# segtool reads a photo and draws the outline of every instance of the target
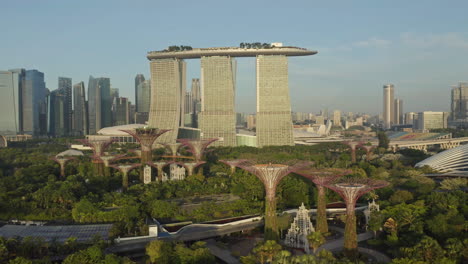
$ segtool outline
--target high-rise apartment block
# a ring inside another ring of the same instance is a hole
[[[394,85],[392,84],[388,84],[383,86],[384,90],[383,103],[383,125],[384,129],[389,129],[392,127],[390,126],[394,124],[394,115],[395,117],[394,110]]]
[[[198,120],[202,139],[216,138],[220,139],[214,144],[226,146],[236,146],[236,133],[235,126],[236,122],[235,109],[235,81],[236,61],[228,56],[211,56],[201,58],[201,110]]]
[[[418,113],[412,112],[408,112],[406,113],[405,114],[404,123],[407,125],[411,125],[415,126],[414,122],[416,121],[418,117]]]
[[[336,126],[341,126],[341,111],[339,110],[334,110],[333,113],[333,125]]]
[[[73,86],[73,102],[74,106],[73,115],[73,134],[76,136],[88,135],[88,115],[86,97],[86,92],[84,82],[80,82]]]
[[[95,78],[90,76],[88,87],[88,97],[89,129],[89,133],[94,134],[103,127],[107,127],[112,125],[112,114],[111,110],[112,106],[110,91],[110,79],[102,77],[100,78]]]
[[[403,101],[400,99],[396,98],[395,100],[394,98],[394,115],[393,120],[394,124],[398,125],[399,124],[403,124]]]

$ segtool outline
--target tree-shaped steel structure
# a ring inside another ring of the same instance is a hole
[[[104,175],[107,176],[105,177],[110,176],[110,169],[109,171],[110,163],[111,161],[116,160],[125,156],[126,155],[109,155],[105,156],[101,156],[100,158],[103,162],[104,166]]]
[[[94,164],[95,172],[98,176],[103,176],[105,175],[104,166],[104,161],[100,158],[104,155],[104,151],[115,141],[111,139],[78,139],[78,141],[90,147],[91,147],[92,151],[93,151],[92,162]]]
[[[345,254],[350,257],[355,257],[357,250],[357,238],[356,227],[355,206],[358,199],[363,195],[375,189],[383,188],[389,184],[386,181],[369,179],[367,178],[342,178],[330,183],[326,184],[326,186],[339,194],[344,200],[346,204],[346,216],[344,240],[344,244]]]
[[[65,170],[66,162],[68,162],[70,160],[74,159],[74,157],[64,156],[55,156],[57,157],[52,157],[51,159],[56,162],[60,165],[60,177],[65,177]]]
[[[196,162],[197,162],[201,161],[202,157],[207,151],[208,146],[219,139],[215,138],[211,138],[213,139],[201,139],[197,140],[187,139],[180,139],[178,140],[183,146],[188,148],[188,150],[193,156]]]
[[[146,163],[146,164],[151,166],[157,169],[157,176],[159,181],[161,182],[163,178],[162,179],[164,173],[163,168],[167,165],[171,163],[165,161],[161,161],[153,162],[150,161]]]
[[[123,164],[119,165],[112,165],[110,166],[118,170],[122,173],[122,187],[125,192],[127,190],[129,185],[128,174],[131,170],[140,166],[142,165],[140,164]]]
[[[193,175],[195,168],[199,167],[199,166],[204,164],[207,162],[203,161],[199,161],[197,162],[177,162],[177,164],[178,164],[185,167],[187,170],[187,175],[189,176]]]
[[[140,153],[141,160],[141,164],[145,164],[148,162],[152,161],[152,152],[154,143],[158,137],[170,130],[165,129],[161,129],[145,127],[143,128],[139,128],[132,130],[120,130],[129,134],[139,142],[141,147],[141,155]],[[140,173],[140,181],[144,182],[143,181],[143,172]]]
[[[364,149],[366,152],[366,161],[370,161],[370,159],[372,155],[372,153],[376,146],[372,145],[361,145],[360,147]]]
[[[318,231],[324,234],[328,232],[328,226],[326,212],[326,196],[325,191],[326,185],[335,181],[339,178],[352,172],[351,170],[332,168],[317,169],[313,168],[309,168],[305,169],[294,171],[294,172],[308,179],[313,182],[316,186],[317,190],[317,211],[316,226]]]
[[[351,157],[352,163],[355,163],[356,161],[356,148],[363,143],[355,141],[345,141],[342,143],[350,147],[351,153]]]
[[[234,174],[235,172],[236,167],[240,164],[249,161],[246,159],[238,159],[236,160],[220,160],[220,162],[221,162],[229,166],[230,166],[231,174]]]
[[[237,164],[238,167],[243,169],[258,177],[264,185],[266,195],[265,198],[265,240],[277,240],[279,237],[276,213],[276,190],[277,186],[282,179],[291,172],[310,165],[310,162],[305,162],[295,163],[294,165],[272,164],[273,163],[265,164],[255,164],[249,161],[245,161]]]
[[[169,151],[169,155],[175,158],[176,157],[178,156],[178,151],[181,146],[182,148],[182,143],[176,142],[172,143],[163,143],[164,147]]]

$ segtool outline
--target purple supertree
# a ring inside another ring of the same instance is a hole
[[[171,130],[143,127],[145,128],[138,128],[134,130],[120,130],[129,134],[139,142],[141,146],[141,153],[140,155],[141,159],[141,164],[145,164],[148,162],[152,161],[152,151],[154,143],[158,137]],[[141,171],[140,176],[140,181],[144,182],[143,181],[143,171]]]
[[[104,173],[106,177],[110,176],[110,170],[109,172],[110,162],[124,157],[126,156],[124,155],[117,155],[111,156],[113,155],[108,155],[106,156],[102,156],[99,158],[103,161],[104,167]]]
[[[179,148],[183,145],[180,143],[177,142],[173,143],[163,143],[164,147],[170,152],[168,157],[170,157],[174,159],[178,157],[178,152]]]
[[[162,180],[163,173],[163,169],[167,164],[168,166],[169,162],[163,161],[158,161],[156,162],[147,162],[146,164],[151,166],[157,169],[157,176],[159,181],[161,182]]]
[[[359,147],[363,148],[366,152],[366,161],[369,161],[371,157],[372,153],[372,152],[375,148],[377,146],[371,145],[362,145]]]
[[[266,195],[265,200],[265,240],[277,240],[279,236],[276,214],[276,190],[277,186],[282,179],[291,172],[310,165],[312,163],[306,162],[297,163],[292,166],[280,164],[255,164],[248,161],[236,164],[238,167],[243,169],[258,177],[264,185]]]
[[[122,173],[122,187],[125,192],[128,188],[129,183],[128,178],[128,173],[133,169],[137,167],[141,166],[141,164],[123,164],[119,165],[112,165],[110,166],[118,170]]]
[[[52,157],[51,159],[56,162],[60,165],[60,177],[65,177],[65,166],[67,161],[74,159],[74,157],[60,156],[55,156],[57,157]]]
[[[231,174],[234,174],[235,170],[239,163],[240,164],[249,161],[246,159],[238,159],[236,160],[220,160],[220,162],[221,162],[229,166],[230,166]]]
[[[181,139],[177,140],[184,146],[187,147],[189,152],[192,153],[193,156],[196,162],[197,162],[201,161],[203,154],[207,152],[206,150],[210,144],[218,140],[218,138],[214,138],[210,139],[200,139],[196,140],[188,139]]]
[[[355,163],[356,161],[356,148],[363,143],[359,142],[353,141],[345,141],[342,143],[350,147],[351,153],[351,157],[352,163]]]
[[[78,141],[90,147],[91,147],[92,151],[93,151],[92,162],[94,164],[95,172],[98,176],[103,176],[105,175],[104,168],[104,163],[102,159],[100,158],[103,156],[104,152],[114,141],[113,139],[80,139],[76,140]]]
[[[200,167],[198,166],[202,165],[206,163],[205,161],[200,161],[198,162],[177,162],[177,164],[178,164],[185,167],[187,170],[187,175],[189,176],[193,175],[195,168]]]
[[[356,227],[355,206],[358,199],[363,195],[375,189],[382,188],[388,185],[387,181],[369,179],[367,178],[343,178],[333,182],[326,184],[326,186],[339,194],[344,200],[346,204],[346,216],[344,240],[344,244],[345,254],[350,257],[355,257],[357,250],[357,238]]]
[[[326,198],[325,189],[326,185],[345,175],[349,174],[353,171],[344,169],[328,168],[320,169],[308,168],[310,169],[299,170],[294,172],[312,181],[316,185],[317,191],[317,216],[316,223],[317,231],[324,233],[328,233],[328,228],[326,212]]]

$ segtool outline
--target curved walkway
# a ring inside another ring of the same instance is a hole
[[[384,254],[378,251],[368,248],[358,247],[358,252],[366,254],[371,256],[378,262],[387,263],[392,262],[390,258]],[[318,248],[318,251],[325,250],[332,251],[338,251],[344,247],[344,237],[330,241]],[[369,231],[364,233],[358,234],[357,239],[357,243],[373,238],[373,232]],[[339,227],[329,226],[329,229],[339,232],[344,234],[344,229]]]

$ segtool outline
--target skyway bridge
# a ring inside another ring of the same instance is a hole
[[[411,141],[409,140],[391,140],[389,146],[390,150],[396,151],[400,149],[404,149],[406,148],[419,150],[426,151],[429,146],[438,146],[442,149],[449,149],[457,147],[466,142],[468,142],[468,137],[461,137],[459,138],[436,139],[430,140],[415,140]]]

